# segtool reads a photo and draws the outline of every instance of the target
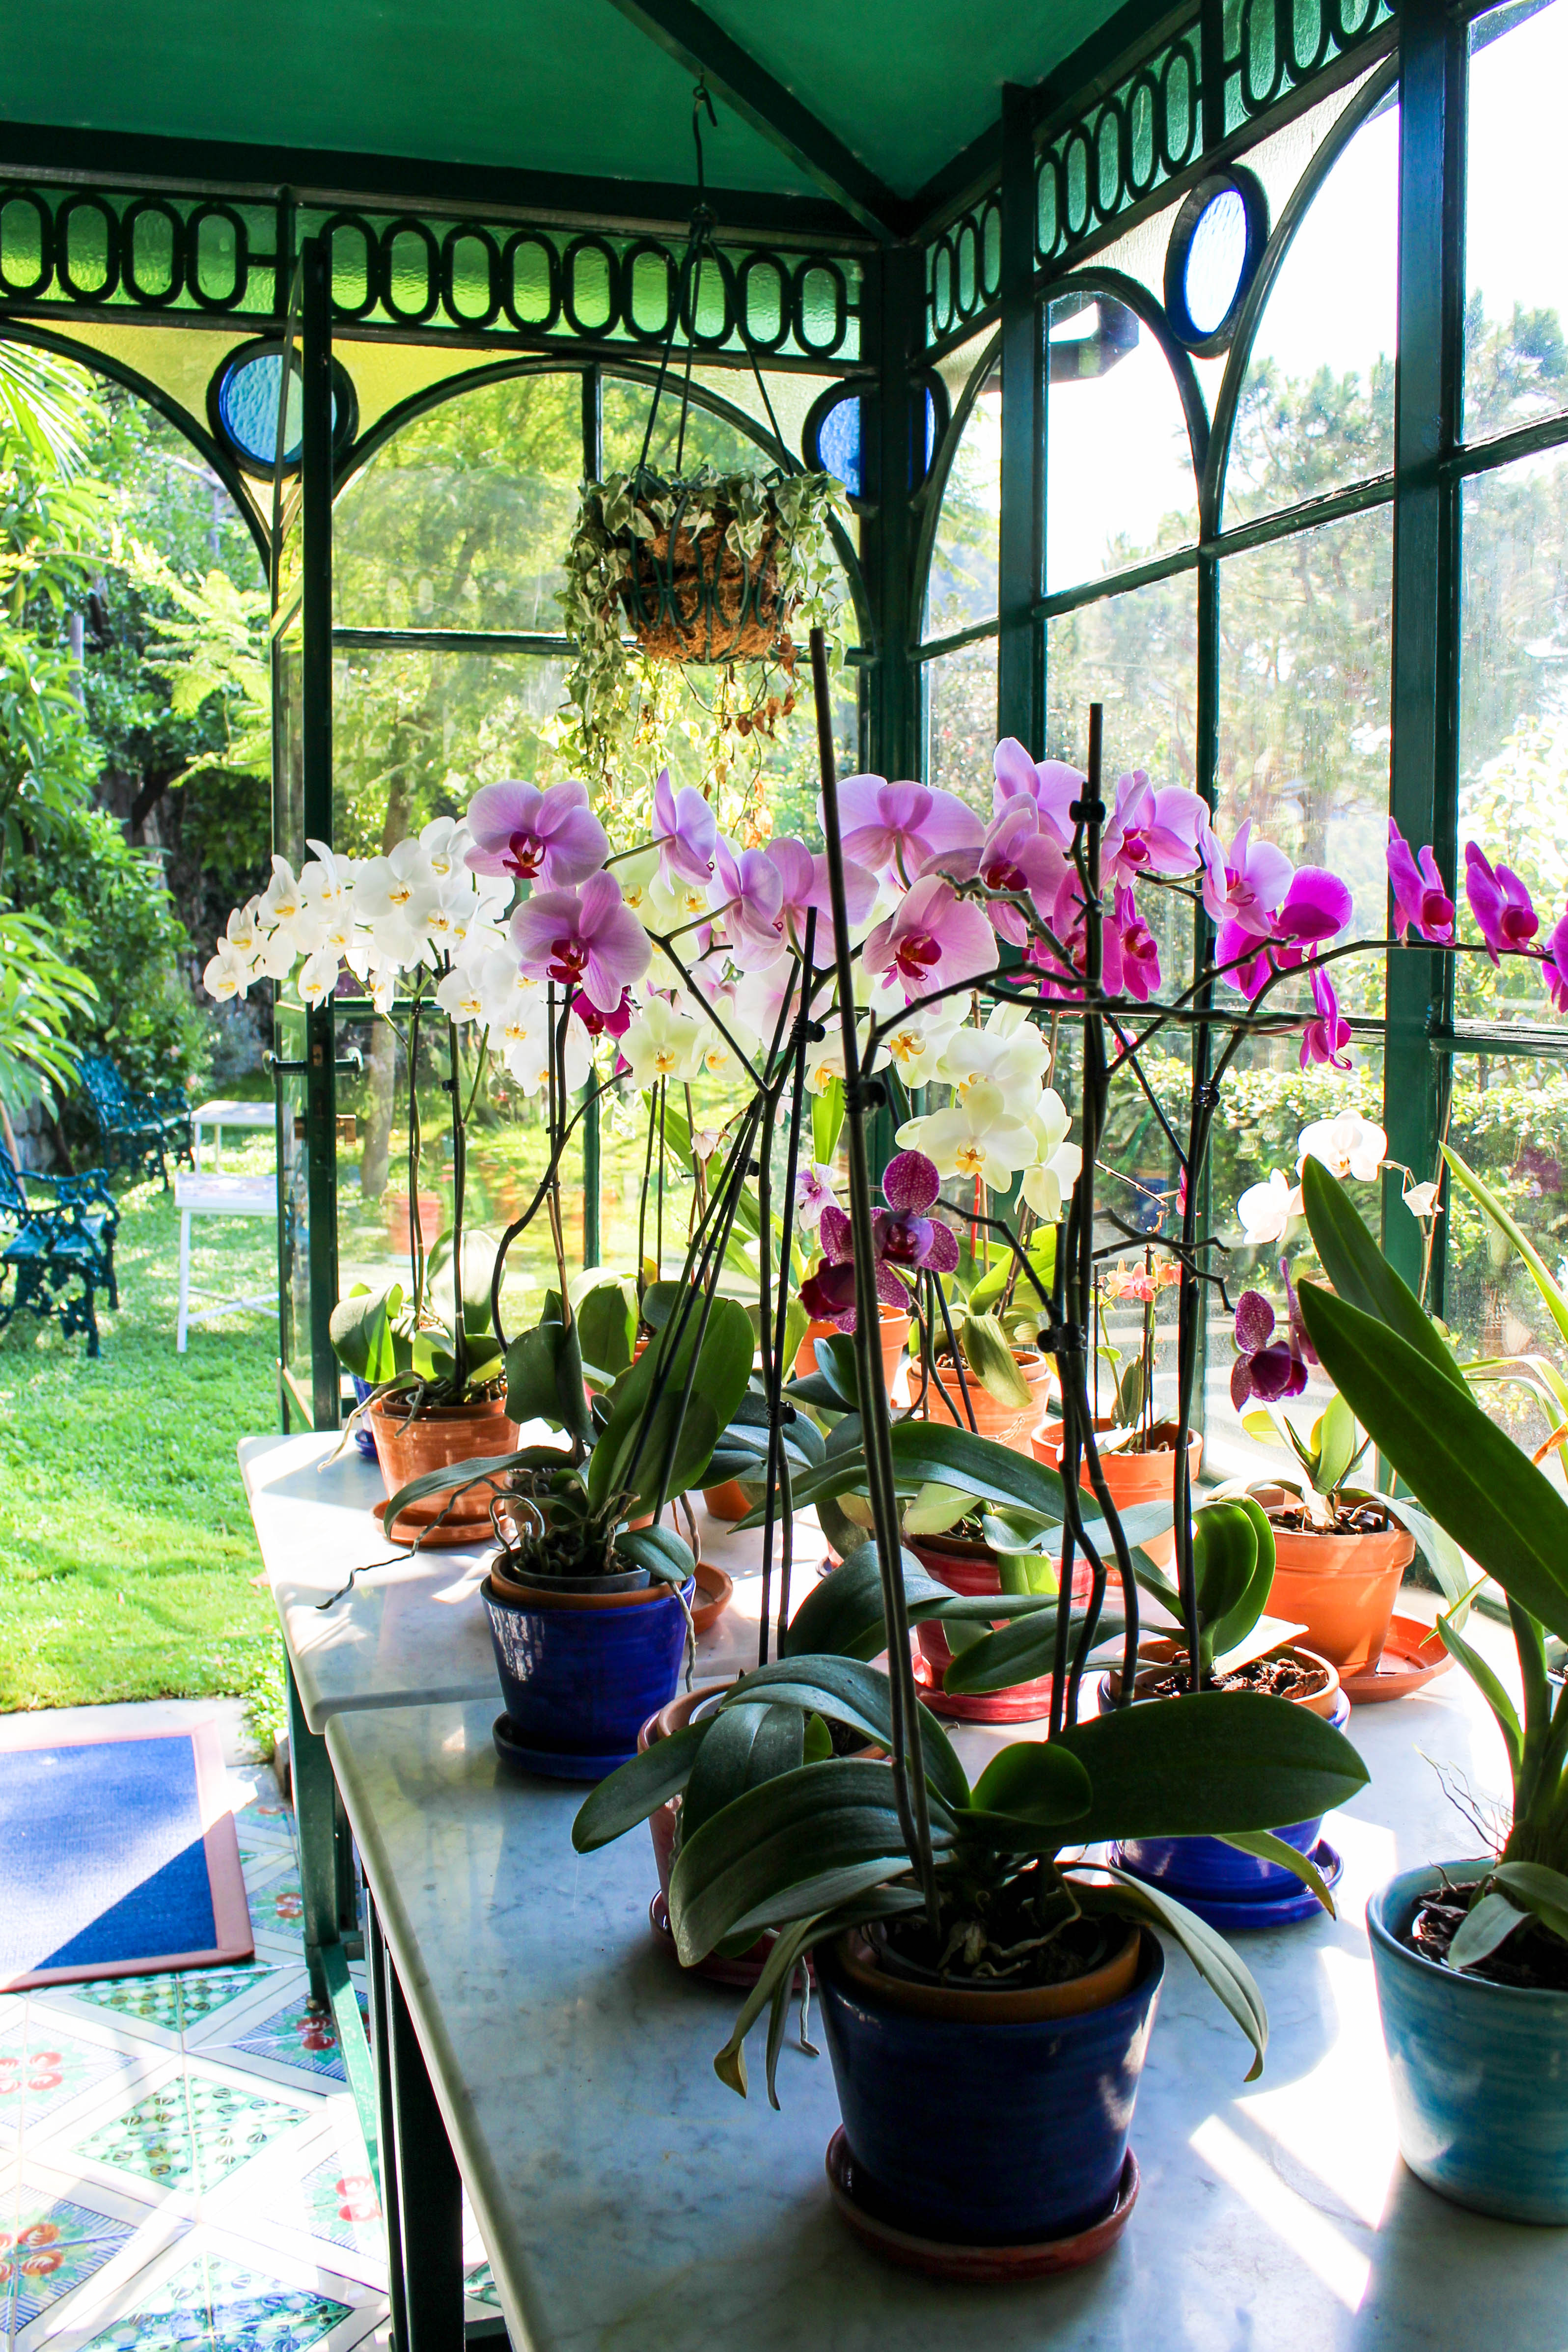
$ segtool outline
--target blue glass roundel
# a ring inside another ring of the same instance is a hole
[[[218,415],[224,429],[241,459],[250,467],[270,473],[277,458],[279,394],[284,358],[280,348],[254,348],[233,361],[223,373],[217,392]],[[298,366],[291,369],[284,425],[282,460],[286,467],[297,466],[300,457],[302,401]]]
[[[839,479],[852,496],[860,496],[862,486],[861,428],[861,401],[856,395],[839,402],[823,418],[818,432],[818,461],[821,469]]]
[[[1205,338],[1217,332],[1228,316],[1241,289],[1248,255],[1248,220],[1242,195],[1236,188],[1226,188],[1211,197],[1203,208],[1189,237],[1182,283],[1188,316],[1196,331]]]

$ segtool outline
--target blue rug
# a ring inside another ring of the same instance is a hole
[[[0,1749],[0,1987],[4,1989],[231,1962],[252,1956],[248,1910],[215,1726],[206,1721],[177,1733]]]

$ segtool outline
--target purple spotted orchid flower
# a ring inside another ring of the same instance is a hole
[[[1269,1403],[1301,1394],[1307,1386],[1307,1365],[1318,1361],[1302,1323],[1296,1294],[1281,1258],[1280,1267],[1287,1296],[1288,1314],[1284,1335],[1276,1338],[1276,1314],[1267,1298],[1256,1289],[1244,1292],[1239,1301],[1235,1319],[1235,1337],[1238,1353],[1230,1376],[1231,1401],[1239,1412],[1253,1400]]]
[[[940,1274],[953,1272],[958,1264],[958,1240],[949,1225],[927,1213],[939,1199],[940,1179],[935,1163],[918,1150],[904,1150],[889,1161],[881,1184],[887,1207],[873,1213],[873,1232],[877,1296],[883,1303],[907,1308],[911,1294],[909,1277],[928,1267]],[[853,1236],[850,1216],[830,1202],[822,1207],[819,1231],[825,1264],[801,1286],[801,1300],[813,1317],[831,1319],[846,1333],[855,1328]]]
[[[1387,869],[1394,895],[1396,934],[1402,942],[1412,927],[1420,939],[1440,944],[1454,940],[1456,906],[1446,891],[1430,845],[1413,852],[1392,816],[1388,822]]]
[[[667,884],[684,882],[702,888],[712,879],[717,844],[717,824],[713,809],[695,787],[684,787],[677,793],[672,785],[667,769],[663,769],[656,780],[653,803],[654,839],[660,852],[661,874]]]
[[[907,886],[936,857],[980,844],[984,829],[978,815],[955,794],[911,782],[890,782],[870,774],[845,779],[838,788],[840,828],[844,856],[882,878],[897,878]],[[819,799],[817,818],[826,830],[825,814]]]
[[[542,790],[521,781],[504,781],[480,787],[470,804],[466,821],[475,845],[466,852],[465,865],[475,872],[542,883],[548,888],[571,887],[584,882],[603,866],[611,847],[603,829],[589,807],[587,791],[580,782],[570,779]]]
[[[935,873],[919,878],[893,915],[868,933],[862,951],[864,971],[902,987],[906,1003],[994,971],[998,961],[997,936],[981,907],[958,898],[950,881]]]

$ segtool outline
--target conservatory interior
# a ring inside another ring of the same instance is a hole
[[[1568,1396],[1563,1223],[1568,858],[1568,352],[1557,177],[1568,0],[1075,0],[1056,8],[619,0],[272,11],[261,26],[75,0],[8,42],[0,126],[0,334],[118,381],[180,430],[246,518],[271,598],[273,875],[209,947],[208,992],[266,1019],[277,1190],[214,1166],[175,1175],[178,1207],[277,1217],[277,1415],[242,1442],[239,1465],[285,1645],[304,1967],[342,2057],[350,2234],[285,2247],[251,2299],[52,2317],[8,2203],[0,2240],[7,2345],[350,2346],[383,2322],[401,2352],[504,2336],[523,2347],[1460,2344],[1561,2349],[1568,2176]],[[254,1948],[214,1894],[214,1966]],[[17,2134],[0,2158],[57,2168],[66,2144]],[[21,1978],[58,2007],[82,1967]]]

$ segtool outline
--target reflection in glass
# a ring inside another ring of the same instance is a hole
[[[997,613],[1000,481],[1000,368],[991,369],[966,422],[946,480],[927,578],[924,639],[932,642],[995,617]]]
[[[1389,469],[1393,462],[1394,356],[1396,338],[1397,110],[1390,104],[1362,126],[1331,168],[1291,243],[1259,322],[1239,397],[1227,471],[1225,520],[1230,526]]]
[[[1218,828],[1227,844],[1245,819],[1301,865],[1327,866],[1353,891],[1356,935],[1382,937],[1386,909],[1385,849],[1389,788],[1391,509],[1382,507],[1224,560],[1220,575],[1220,705]],[[1343,1008],[1357,1014],[1382,1010],[1381,961],[1357,958],[1344,966],[1338,985]]]
[[[335,609],[339,625],[559,634],[561,619],[554,599],[563,579],[562,560],[578,505],[582,463],[580,379],[576,373],[514,377],[453,396],[402,427],[349,483],[338,500],[334,528]]]
[[[688,411],[680,462],[682,472],[694,473],[705,466],[716,473],[767,471],[768,461],[750,435],[728,420],[695,404]],[[602,471],[632,471],[640,462],[653,394],[653,386],[607,376],[602,386],[601,424]],[[673,373],[660,395],[647,462],[655,470],[670,473],[675,469],[680,431],[681,391],[679,378]]]
[[[1519,872],[1534,896],[1546,936],[1568,891],[1568,456],[1557,450],[1467,480],[1463,491],[1458,841],[1475,837],[1495,865],[1500,858]],[[1550,1019],[1535,973],[1520,961],[1496,968],[1479,957],[1465,957],[1456,966],[1455,1003],[1459,1017]],[[1476,937],[1460,893],[1461,929]]]
[[[1494,1192],[1561,1280],[1568,1220],[1568,1069],[1559,1061],[1513,1056],[1455,1057],[1448,1136],[1454,1150]],[[1449,1181],[1443,1220],[1448,1253],[1444,1312],[1463,1358],[1543,1357],[1561,1372],[1568,1370],[1568,1351],[1534,1284],[1514,1251],[1458,1184]],[[1555,1424],[1523,1381],[1512,1381],[1478,1388],[1479,1401],[1526,1447],[1533,1451]]]
[[[1562,92],[1568,75],[1568,6],[1555,3],[1527,13],[1511,5],[1479,18],[1471,25],[1467,147],[1465,436],[1472,440],[1568,406],[1568,356],[1562,320],[1568,303],[1568,263],[1561,230]]]
[[[996,638],[987,638],[926,663],[921,673],[924,692],[926,750],[924,772],[925,782],[959,794],[986,817],[991,814],[994,751],[997,737],[998,651]]]
[[[1051,304],[1047,436],[1046,569],[1048,593],[1124,569],[1157,551],[1194,543],[1197,535],[1196,489],[1185,418],[1171,371],[1157,343],[1131,310],[1108,298],[1069,295]]]
[[[1225,320],[1237,296],[1245,262],[1247,247],[1247,215],[1242,196],[1232,187],[1214,196],[1204,208],[1190,237],[1183,278],[1183,291],[1191,324],[1203,335],[1213,335]]]

